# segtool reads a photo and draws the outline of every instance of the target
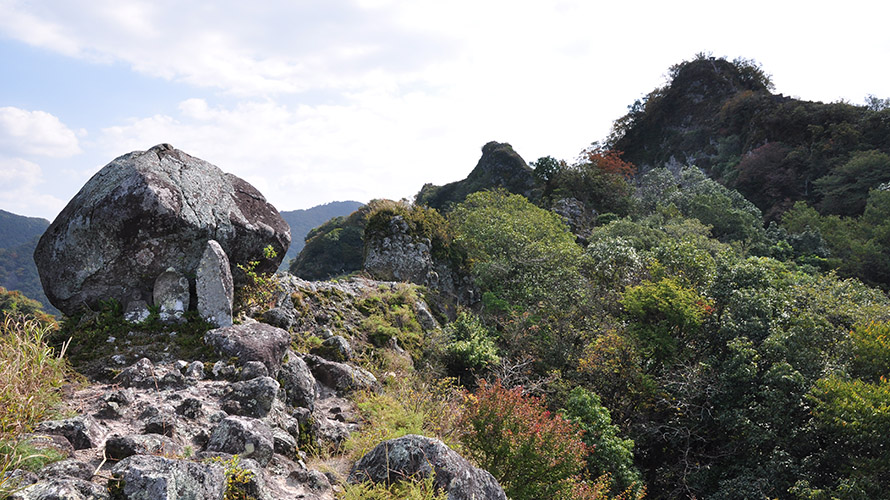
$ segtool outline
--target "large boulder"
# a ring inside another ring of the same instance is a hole
[[[258,261],[257,272],[275,272],[290,243],[290,229],[275,208],[251,185],[205,161],[191,156],[163,143],[146,151],[136,151],[117,158],[94,175],[73,198],[41,237],[34,254],[42,284],[51,303],[66,314],[74,314],[85,306],[96,308],[101,300],[115,299],[124,304],[136,300],[152,300],[155,280],[170,267],[187,276],[194,276],[208,240],[216,240],[228,257],[232,266]],[[262,250],[270,244],[279,257],[266,259]]]
[[[389,484],[411,478],[425,478],[435,473],[434,483],[437,488],[447,491],[449,500],[506,500],[506,495],[494,477],[486,471],[475,467],[457,453],[439,440],[417,435],[408,435],[380,443],[355,464],[348,478],[349,483],[369,482]]]

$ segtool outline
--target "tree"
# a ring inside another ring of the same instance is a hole
[[[823,196],[820,206],[824,213],[843,215],[859,215],[865,210],[869,190],[876,188],[882,183],[890,181],[890,155],[877,150],[855,152],[849,160],[815,182],[817,191]]]
[[[500,190],[472,193],[448,215],[455,232],[455,242],[465,250],[474,276],[483,292],[489,292],[515,306],[526,307],[542,302],[554,304],[569,304],[579,299],[579,294],[583,292],[579,267],[582,251],[560,216],[535,206],[522,196]]]

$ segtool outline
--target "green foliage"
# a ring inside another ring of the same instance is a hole
[[[482,323],[477,316],[467,311],[461,311],[454,322],[448,324],[445,330],[450,342],[446,345],[446,365],[450,373],[460,379],[465,383],[473,383],[466,377],[481,374],[487,369],[499,363],[500,359],[492,334]]]
[[[693,290],[681,286],[674,279],[665,277],[657,282],[645,281],[638,286],[628,287],[621,301],[626,313],[633,321],[629,329],[639,343],[641,353],[653,363],[652,368],[657,369],[676,361],[681,344],[686,344],[693,340],[704,321],[713,309],[707,301]]]
[[[165,357],[175,356],[179,359],[216,359],[216,354],[203,343],[203,334],[216,327],[205,320],[195,311],[185,311],[183,323],[165,323],[160,320],[157,309],[151,308],[149,316],[142,323],[131,323],[124,320],[122,307],[119,302],[113,300],[102,302],[98,311],[92,311],[65,318],[58,330],[51,332],[47,339],[49,344],[58,348],[66,344],[71,339],[66,351],[67,359],[77,371],[92,377],[105,377],[109,376],[107,360],[113,355],[121,353],[122,345],[133,356],[148,357],[155,360]]]
[[[399,217],[407,224],[409,234],[418,239],[429,239],[431,244],[431,253],[434,259],[450,263],[457,266],[461,264],[462,257],[459,252],[452,244],[452,235],[446,219],[435,209],[422,206],[387,200],[375,200],[370,204],[371,208],[368,214],[364,237],[365,242],[375,238],[380,239],[389,236],[389,229],[390,223],[394,217]]]
[[[290,228],[292,240],[279,268],[279,271],[286,271],[291,260],[295,258],[302,250],[305,245],[305,240],[310,231],[335,217],[345,217],[362,207],[362,203],[351,201],[332,202],[306,209],[279,212]]]
[[[782,226],[789,234],[797,236],[810,232],[816,232],[824,242],[827,249],[823,267],[836,270],[843,276],[856,277],[869,284],[880,286],[885,289],[890,288],[890,191],[874,190],[869,192],[864,213],[858,218],[833,215],[822,216],[813,208],[803,203],[799,203],[786,213],[782,221]]]
[[[862,498],[877,498],[885,495],[890,482],[886,472],[890,467],[890,456],[886,451],[890,445],[890,381],[883,378],[873,383],[854,379],[848,380],[838,377],[829,377],[818,381],[808,396],[813,405],[813,413],[816,429],[825,434],[825,441],[828,445],[821,458],[826,477],[821,477],[823,485],[835,489],[843,487],[857,491]]]
[[[73,375],[64,356],[64,348],[58,352],[47,345],[47,337],[56,328],[55,324],[45,324],[38,320],[12,316],[6,316],[0,323],[0,439],[5,439],[30,430],[32,426],[50,416],[60,397],[58,390],[62,385],[72,379]]]
[[[588,448],[580,438],[577,427],[559,415],[550,414],[538,398],[524,395],[521,388],[507,389],[498,383],[488,384],[483,382],[466,407],[462,420],[466,432],[461,439],[466,451],[484,469],[490,472],[504,489],[508,497],[518,500],[529,499],[554,498],[571,487],[568,482],[583,470]]]
[[[707,177],[700,169],[693,167],[685,167],[676,175],[665,169],[653,169],[641,178],[638,194],[643,209],[649,212],[654,212],[658,206],[674,205],[684,217],[697,219],[704,224],[710,226],[713,237],[723,242],[741,245],[746,248],[761,244],[765,238],[765,231],[762,223],[760,210],[736,191],[728,189]]]
[[[855,151],[848,161],[836,167],[828,174],[818,179],[815,183],[816,189],[823,197],[820,204],[823,213],[841,215],[858,215],[864,211],[869,191],[890,180],[890,155],[878,150]]]
[[[275,294],[278,290],[278,282],[273,274],[256,272],[259,261],[251,261],[245,265],[238,263],[237,268],[241,274],[237,280],[238,284],[234,292],[234,311],[236,315],[243,313],[248,314],[265,311],[274,306]],[[271,244],[263,249],[265,259],[274,259],[277,255]]]
[[[638,491],[641,486],[641,477],[633,463],[633,440],[620,438],[618,426],[612,425],[609,410],[602,405],[599,397],[581,387],[575,387],[570,393],[563,410],[566,418],[576,424],[582,432],[582,439],[591,452],[587,457],[587,469],[592,477],[598,477],[604,474],[609,474],[613,481],[612,488],[615,493],[632,487]]]
[[[421,479],[410,478],[388,485],[380,483],[374,484],[367,482],[355,484],[346,484],[342,493],[337,496],[340,500],[447,500],[449,494],[445,491],[437,491],[434,484],[436,475],[431,474]]]
[[[225,471],[226,485],[223,500],[257,500],[253,493],[256,488],[253,484],[255,473],[240,466],[240,458],[237,454],[228,459],[213,457],[204,460],[209,463],[215,463],[223,466]]]
[[[0,321],[4,320],[7,316],[21,316],[35,319],[43,323],[50,324],[55,324],[55,319],[44,312],[42,304],[35,300],[30,299],[20,292],[16,291],[8,291],[4,288],[0,286]]]
[[[614,213],[621,216],[629,214],[632,208],[631,196],[633,189],[627,181],[623,173],[610,171],[593,161],[583,161],[579,164],[562,166],[553,172],[548,180],[545,195],[554,200],[561,198],[574,198],[582,202],[587,209],[593,209],[600,213]]]
[[[305,246],[298,256],[290,262],[289,271],[296,276],[309,280],[323,280],[357,271],[362,268],[363,256],[363,236],[367,216],[372,207],[365,205],[346,217],[335,217],[309,232],[305,238]]]
[[[415,373],[402,373],[384,386],[382,392],[366,391],[357,394],[354,399],[364,422],[360,431],[352,433],[344,444],[344,449],[356,460],[363,456],[381,442],[410,434],[415,434],[438,438],[453,447],[459,444],[457,439],[461,429],[458,424],[465,395],[463,391],[457,387],[452,379],[439,379],[433,382],[426,381]]]
[[[20,434],[31,431],[36,424],[54,416],[57,407],[61,400],[60,387],[64,384],[78,381],[64,357],[64,349],[57,353],[45,343],[50,331],[56,328],[55,323],[47,324],[37,319],[8,315],[0,319],[0,497],[14,490],[17,486],[8,482],[5,472],[18,468],[35,471],[48,463],[65,458],[52,450],[36,450],[26,443],[16,440]]]
[[[559,304],[577,300],[580,289],[578,266],[582,252],[560,218],[554,213],[538,208],[523,197],[502,191],[472,193],[448,216],[455,232],[455,242],[466,250],[471,270],[483,292],[490,292],[512,304],[523,307],[543,301]]]
[[[426,340],[414,309],[418,299],[415,286],[402,283],[391,289],[381,289],[362,299],[357,305],[358,310],[367,317],[361,322],[361,328],[371,343],[379,348],[388,345],[391,339],[396,339],[401,347],[407,350],[415,360],[421,360],[424,356]]]
[[[850,333],[851,348],[850,373],[854,377],[871,382],[876,382],[890,373],[890,323],[882,322],[876,323],[875,322],[862,325],[857,325]]]

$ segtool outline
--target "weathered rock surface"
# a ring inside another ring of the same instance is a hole
[[[190,296],[189,283],[186,277],[171,267],[159,275],[155,281],[153,289],[153,304],[158,307],[160,320],[165,322],[176,321],[182,321],[184,314],[189,308]]]
[[[408,224],[402,216],[395,216],[390,219],[384,232],[380,234],[368,235],[372,238],[365,238],[366,254],[363,266],[365,270],[378,279],[390,281],[405,281],[420,284],[426,284],[435,279],[431,276],[433,272],[432,245],[430,239],[416,236],[411,234]]]
[[[62,420],[45,421],[38,425],[37,431],[41,433],[64,436],[76,450],[96,447],[100,443],[104,433],[96,420],[89,415],[82,415]]]
[[[217,240],[233,266],[259,260],[258,272],[275,272],[282,257],[266,259],[262,250],[270,244],[278,256],[284,256],[290,241],[289,226],[256,189],[240,178],[223,172],[208,162],[193,157],[164,143],[145,151],[137,151],[121,156],[104,167],[86,183],[43,234],[35,251],[35,260],[44,289],[51,303],[70,316],[87,306],[97,309],[101,300],[115,299],[122,303],[153,298],[154,280],[170,266],[187,275],[194,275],[208,240]]]
[[[290,334],[285,330],[264,323],[252,322],[211,330],[205,334],[204,341],[223,357],[236,357],[243,364],[249,361],[259,361],[263,363],[272,377],[276,377],[283,356],[291,340]]]
[[[214,240],[209,240],[198,266],[196,279],[197,301],[198,311],[202,318],[219,327],[232,326],[234,287],[229,260],[219,243]]]
[[[211,452],[222,452],[255,460],[264,467],[271,459],[274,452],[274,442],[271,428],[260,420],[247,417],[231,416],[222,420],[213,430],[206,449]]]
[[[284,398],[287,403],[293,406],[306,408],[311,411],[314,410],[315,402],[318,396],[318,391],[315,378],[308,366],[302,358],[290,351],[286,355],[286,360],[283,364],[278,374],[278,379],[285,396]]]
[[[365,233],[365,257],[362,268],[377,280],[408,282],[428,287],[437,290],[443,295],[465,304],[474,302],[475,287],[470,276],[458,271],[446,260],[433,258],[431,239],[414,233],[402,216],[396,215],[391,218],[383,229]]]
[[[227,386],[222,407],[229,414],[239,415],[258,418],[267,416],[272,409],[272,405],[279,392],[280,384],[269,376],[263,376],[231,384]]]
[[[473,467],[469,462],[439,440],[417,435],[408,435],[399,438],[386,441],[378,445],[356,463],[351,472],[348,480],[353,483],[368,481],[390,484],[410,477],[424,478],[435,472],[434,485],[447,491],[449,500],[463,500],[506,499],[503,489],[489,472]]]
[[[109,494],[102,486],[82,479],[70,478],[53,478],[48,480],[38,482],[27,488],[12,494],[9,500],[106,500],[110,498]]]
[[[315,355],[307,355],[303,358],[316,380],[342,394],[347,394],[358,390],[375,389],[379,386],[375,376],[364,369],[347,364],[330,361]]]
[[[134,455],[118,463],[112,470],[113,479],[109,482],[109,488],[122,498],[128,500],[167,500],[182,499],[205,500],[221,500],[225,492],[226,484],[224,468],[218,464],[208,464],[148,455]]]
[[[133,455],[154,455],[173,456],[182,455],[184,451],[183,447],[170,438],[160,434],[138,434],[128,436],[112,435],[106,440],[105,449],[107,458],[114,460],[121,460]]]

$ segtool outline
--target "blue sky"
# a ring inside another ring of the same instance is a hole
[[[479,158],[481,145],[491,140],[509,142],[528,162],[547,154],[571,161],[585,146],[608,135],[611,124],[636,99],[662,84],[668,67],[701,52],[754,59],[772,76],[778,92],[810,100],[862,102],[867,94],[890,98],[890,30],[885,29],[890,4],[856,0],[838,3],[752,1],[727,7],[706,1],[643,2],[449,0],[292,0],[185,2],[166,0],[0,1],[0,210],[52,219],[91,175],[118,155],[166,142],[250,181],[281,210],[305,208],[333,200],[412,197],[426,181],[440,184],[464,178]]]

